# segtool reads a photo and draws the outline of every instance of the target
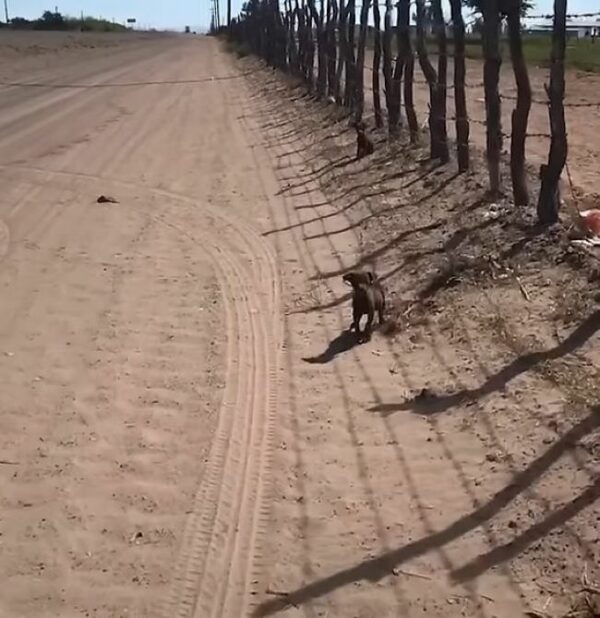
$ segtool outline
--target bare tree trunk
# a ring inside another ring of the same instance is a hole
[[[404,102],[411,143],[416,143],[418,140],[419,129],[416,115],[414,107],[413,90],[414,61],[410,36],[410,0],[399,0],[398,5],[398,20],[399,54],[403,66],[404,80]]]
[[[328,45],[325,18],[325,0],[320,0],[320,9],[318,17],[320,26],[318,36],[318,59],[319,65],[318,69],[319,73],[319,97],[325,98],[327,94],[328,80],[328,62],[327,51]]]
[[[339,11],[339,58],[336,70],[335,85],[336,83],[336,91],[334,95],[337,103],[341,105],[343,101],[341,86],[347,52],[347,8],[344,3],[344,0],[340,0]]]
[[[289,18],[289,14],[286,10],[282,15],[282,20],[285,37],[284,38],[284,52],[286,59],[286,63],[291,66],[290,42],[289,33],[290,27]]]
[[[364,65],[369,13],[370,7],[370,0],[362,0],[360,19],[360,27],[356,69],[356,88],[355,99],[356,103],[355,112],[355,120],[357,123],[361,122],[364,111]]]
[[[279,0],[274,0],[273,7],[275,32],[277,48],[278,67],[283,71],[287,72],[289,67],[288,59],[288,50],[286,25],[283,18],[283,14],[280,9]]]
[[[432,0],[431,4],[433,13],[434,25],[436,32],[436,36],[438,43],[438,63],[436,96],[437,100],[436,113],[437,135],[439,139],[439,156],[441,163],[447,163],[449,159],[449,153],[447,133],[447,48],[446,28],[441,5],[441,0]]]
[[[391,85],[391,95],[394,106],[394,110],[397,115],[397,124],[400,129],[402,125],[402,118],[401,111],[402,103],[401,88],[404,66],[401,49],[401,31],[400,14],[398,10],[398,2],[396,2],[396,8],[397,10],[395,30],[396,40],[396,56]]]
[[[315,46],[313,34],[312,21],[308,7],[304,5],[304,0],[303,1],[304,23],[305,27],[306,45],[307,49],[306,60],[306,80],[308,85],[309,91],[312,91],[314,87],[314,68]]]
[[[347,8],[348,12],[347,42],[346,51],[346,78],[345,87],[344,104],[352,110],[354,103],[355,86],[356,72],[355,45],[356,18],[355,11],[355,0],[348,0]]]
[[[372,79],[373,99],[375,122],[377,128],[383,127],[383,120],[381,107],[380,90],[381,45],[381,24],[379,4],[379,0],[374,0],[373,6],[374,26],[374,46]]]
[[[386,8],[384,18],[383,51],[383,62],[384,90],[388,115],[388,124],[389,134],[394,137],[398,132],[399,112],[399,99],[394,96],[394,91],[392,65],[392,17],[393,9],[392,0],[386,0]]]
[[[521,35],[520,0],[513,0],[507,15],[508,29],[512,64],[517,88],[517,97],[516,106],[512,113],[511,150],[510,161],[513,196],[516,205],[523,206],[529,204],[529,198],[525,166],[525,148],[528,120],[531,104],[531,88],[526,64],[523,53]]]
[[[317,77],[317,95],[320,99],[326,95],[327,83],[327,64],[326,41],[326,37],[324,25],[324,14],[323,0],[321,0],[321,10],[318,12],[315,5],[315,0],[307,0],[310,13],[315,24],[316,31],[318,60]]]
[[[289,61],[292,72],[296,75],[299,75],[300,71],[299,60],[299,54],[295,36],[296,13],[292,6],[291,0],[286,0],[287,22],[287,31],[288,47]]]
[[[303,22],[303,14],[299,5],[298,0],[295,0],[295,11],[297,24],[298,42],[298,58],[300,75],[306,80],[306,49],[305,36]]]
[[[436,159],[440,158],[440,139],[438,133],[438,124],[436,120],[438,102],[437,91],[437,75],[435,70],[429,59],[425,43],[424,27],[425,15],[425,0],[416,0],[416,22],[417,38],[416,43],[420,66],[428,83],[430,96],[430,105],[428,121],[430,133],[430,155],[431,159]]]
[[[450,0],[453,27],[454,45],[454,79],[456,127],[457,142],[456,146],[457,150],[458,168],[460,174],[469,170],[469,136],[470,130],[467,111],[465,85],[465,27],[462,12],[462,0]]]
[[[491,195],[496,197],[501,191],[500,162],[502,143],[501,114],[501,104],[498,85],[502,59],[500,54],[499,43],[500,18],[498,0],[487,0],[483,4],[483,21],[484,83],[486,110],[486,151]]]
[[[338,8],[336,0],[328,0],[326,34],[327,45],[326,46],[328,58],[327,57],[328,75],[328,96],[334,98],[338,90],[336,79],[337,45],[336,44],[336,28],[338,21]]]
[[[568,149],[564,110],[564,93],[565,89],[564,68],[566,33],[566,20],[567,0],[555,0],[550,74],[550,84],[546,88],[550,102],[549,107],[549,114],[551,129],[551,141],[547,166],[542,166],[541,177],[541,186],[537,208],[538,221],[543,224],[557,223],[560,203],[559,190],[559,180],[567,158]]]

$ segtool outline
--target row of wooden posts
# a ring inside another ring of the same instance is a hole
[[[365,107],[365,57],[371,12],[373,21],[373,63],[371,67],[374,122],[377,129],[384,126],[380,79],[382,75],[388,133],[394,139],[403,129],[401,109],[403,101],[408,137],[412,143],[418,142],[420,132],[413,100],[414,65],[417,58],[429,89],[428,121],[431,159],[445,165],[451,160],[447,130],[448,42],[441,0],[409,0],[385,1],[382,29],[379,1],[364,0],[360,6],[358,37],[356,42],[356,0],[321,0],[318,7],[315,0],[283,0],[283,11],[278,0],[248,0],[239,18],[232,20],[228,35],[275,67],[300,77],[319,98],[328,98],[350,110],[357,122],[362,121]],[[510,136],[510,167],[513,197],[517,206],[527,205],[530,201],[525,162],[525,147],[531,100],[531,87],[522,48],[520,0],[486,0],[481,3],[482,22],[483,80],[486,108],[486,148],[490,197],[495,198],[502,192],[501,173],[501,154],[503,143],[499,81],[502,60],[499,35],[502,20],[506,18],[511,58],[517,91]],[[567,0],[555,0],[549,83],[546,87],[551,131],[548,163],[540,168],[541,184],[537,208],[540,223],[557,222],[559,205],[558,182],[566,161],[567,147],[564,113],[564,68]],[[469,125],[465,78],[465,24],[462,12],[462,0],[449,0],[451,10],[454,69],[453,83],[456,161],[460,173],[469,170]],[[436,46],[437,68],[430,60],[425,32],[430,22]],[[414,44],[410,34],[410,6],[416,6],[416,36]],[[394,40],[397,53],[393,54]]]

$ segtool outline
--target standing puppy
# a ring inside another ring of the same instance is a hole
[[[352,286],[352,300],[353,320],[349,330],[354,330],[357,334],[359,341],[367,341],[371,339],[372,325],[375,312],[377,311],[380,325],[384,322],[385,298],[383,287],[372,272],[352,271],[342,276],[344,283]],[[367,323],[363,332],[361,334],[360,325],[360,321],[363,315],[367,315]]]

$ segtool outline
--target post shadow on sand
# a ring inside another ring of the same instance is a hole
[[[254,617],[272,615],[291,606],[298,606],[324,596],[352,583],[362,581],[376,582],[389,575],[395,567],[455,541],[489,521],[539,479],[569,450],[574,448],[577,443],[600,427],[600,407],[596,407],[584,418],[574,425],[521,471],[516,474],[506,485],[473,511],[463,515],[440,530],[361,562],[305,584],[295,590],[277,593],[277,598],[265,601],[258,606],[253,613]],[[528,528],[523,530],[508,544],[494,547],[465,565],[454,570],[450,575],[455,582],[464,582],[501,563],[516,557],[530,545],[566,523],[600,497],[600,479],[596,479],[578,495],[561,506],[545,514],[541,520]]]
[[[494,374],[488,377],[482,385],[473,389],[464,389],[455,393],[438,395],[423,389],[415,398],[399,403],[382,403],[369,408],[370,411],[379,412],[384,415],[389,415],[395,412],[405,410],[412,410],[423,415],[430,415],[439,413],[466,402],[477,400],[494,392],[503,390],[510,381],[532,369],[543,362],[560,358],[577,350],[600,329],[600,310],[596,310],[587,318],[560,343],[556,346],[547,350],[529,353],[518,357]]]
[[[311,364],[324,364],[332,361],[337,355],[350,350],[359,343],[359,339],[356,333],[347,330],[343,331],[332,340],[330,341],[326,350],[317,356],[311,357],[303,357],[302,360]]]

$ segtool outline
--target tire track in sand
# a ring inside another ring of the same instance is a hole
[[[251,583],[255,578],[257,538],[266,530],[266,509],[267,479],[271,458],[271,441],[276,405],[276,385],[280,343],[278,270],[270,248],[253,229],[240,220],[220,211],[212,210],[186,195],[89,174],[77,174],[18,165],[4,166],[40,174],[77,177],[100,183],[132,188],[142,193],[158,195],[178,204],[177,209],[161,214],[148,213],[152,218],[201,245],[213,263],[221,281],[227,335],[226,382],[216,431],[203,478],[194,500],[184,532],[179,559],[174,568],[172,590],[162,609],[165,618],[240,618],[248,612]],[[185,229],[175,223],[182,204],[194,208],[196,226],[187,224]],[[199,222],[198,210],[204,211]]]
[[[4,221],[0,218],[0,262],[5,257],[8,252],[10,245],[10,232],[8,227]]]
[[[264,501],[266,490],[265,479],[270,463],[270,439],[275,413],[275,385],[279,344],[278,313],[278,286],[273,287],[272,282],[277,282],[277,271],[272,257],[256,234],[245,226],[226,221],[226,227],[218,232],[219,244],[215,243],[215,235],[206,235],[202,241],[221,275],[223,298],[226,313],[228,345],[226,383],[218,424],[205,475],[196,497],[183,540],[181,558],[175,572],[173,591],[164,608],[164,617],[191,618],[241,617],[247,612],[249,586],[252,580],[257,536],[266,523]],[[236,259],[236,249],[244,240],[248,254],[258,256],[249,260]],[[235,238],[227,237],[227,228],[236,230]],[[261,310],[264,296],[268,299],[267,311]],[[263,269],[255,269],[254,261],[263,261]],[[180,233],[190,236],[188,231],[179,228]],[[163,218],[163,223],[176,227]]]

